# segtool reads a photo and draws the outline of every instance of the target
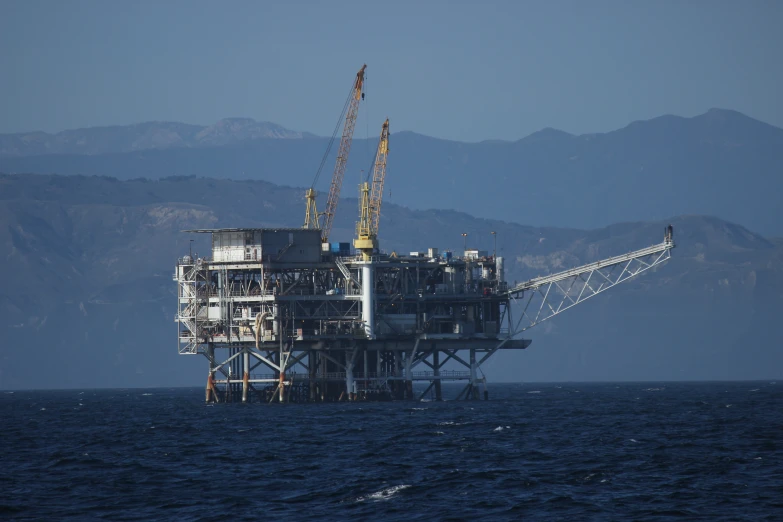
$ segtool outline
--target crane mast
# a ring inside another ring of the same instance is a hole
[[[372,173],[372,183],[364,182],[360,187],[360,218],[357,224],[357,237],[354,241],[354,247],[361,251],[364,259],[368,261],[372,253],[378,246],[377,238],[379,227],[381,205],[386,172],[389,136],[389,122],[388,117],[383,125],[377,149],[375,161]]]
[[[366,64],[357,73],[351,93],[348,99],[344,126],[328,196],[322,226],[319,227],[319,215],[317,211],[315,198],[317,194],[313,186],[308,190],[306,196],[307,204],[304,228],[322,228],[322,242],[327,242],[330,234],[338,202],[349,155],[360,102],[362,96]]]

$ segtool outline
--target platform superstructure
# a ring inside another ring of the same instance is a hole
[[[413,398],[413,381],[427,381],[439,399],[442,380],[465,381],[461,396],[478,397],[481,365],[497,349],[524,349],[531,341],[507,338],[509,323],[507,286],[502,276],[502,258],[453,258],[434,249],[419,254],[395,257],[351,255],[348,243],[324,250],[318,229],[224,229],[189,231],[211,234],[213,247],[211,258],[182,258],[176,267],[179,290],[179,353],[204,355],[210,360],[208,400],[253,399],[288,401],[321,401],[362,398]],[[441,371],[444,364],[451,359],[464,366],[462,371]]]
[[[379,225],[390,138],[388,118],[383,122],[373,166],[359,192],[359,212],[354,242],[330,243],[329,238],[345,171],[360,101],[364,98],[365,65],[357,73],[343,111],[343,131],[324,213],[317,213],[315,185],[325,162],[325,155],[307,195],[304,228],[235,228],[185,231],[211,234],[211,256],[203,257],[188,255],[178,260],[174,277],[178,287],[178,353],[207,356],[209,363],[205,400],[217,402],[242,401],[288,402],[387,399],[443,398],[443,381],[463,382],[456,398],[475,399],[488,396],[482,365],[497,351],[526,349],[532,341],[520,337],[524,331],[668,259],[674,244],[670,226],[661,244],[510,286],[505,281],[504,258],[482,251],[465,249],[457,255],[430,247],[407,255],[385,254],[379,246]],[[327,150],[331,149],[338,126]]]
[[[472,250],[458,257],[432,248],[402,256],[352,254],[348,243],[322,244],[319,230],[291,229],[224,229],[187,231],[212,234],[212,257],[182,257],[177,264],[179,345],[180,354],[203,354],[208,360],[207,401],[327,401],[362,399],[415,399],[428,393],[440,400],[444,381],[462,381],[465,385],[456,398],[480,398],[484,381],[481,366],[498,350],[525,349],[532,341],[519,338],[521,332],[601,292],[667,260],[674,245],[670,229],[661,244],[510,287],[504,279],[503,259]],[[413,382],[424,381],[427,387],[414,396]],[[443,370],[447,361],[454,361],[461,369]]]

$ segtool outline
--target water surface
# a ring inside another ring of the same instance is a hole
[[[489,385],[490,401],[405,402],[295,405],[205,405],[203,389],[23,391],[0,393],[0,409],[4,423],[0,517],[17,519],[130,520],[256,520],[261,518],[366,520],[370,517],[407,520],[467,519],[663,520],[673,518],[712,520],[783,520],[783,382],[727,383],[525,384]],[[457,389],[444,386],[444,395],[456,395]]]

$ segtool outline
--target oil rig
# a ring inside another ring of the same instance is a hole
[[[429,394],[436,400],[443,400],[443,382],[463,382],[456,399],[472,400],[489,397],[481,366],[498,351],[527,349],[532,340],[519,338],[526,330],[602,292],[668,260],[674,244],[672,226],[666,228],[662,243],[590,264],[512,285],[506,282],[503,257],[485,251],[464,249],[461,256],[431,248],[405,255],[383,253],[379,247],[378,235],[389,145],[389,120],[383,122],[373,167],[360,189],[360,210],[353,244],[328,242],[337,207],[363,90],[366,65],[358,72],[340,118],[345,122],[324,212],[317,212],[315,185],[324,162],[307,194],[303,228],[245,228],[189,230],[184,232],[212,234],[211,257],[182,256],[177,262],[174,277],[178,287],[178,353],[205,356],[209,363],[205,396],[206,402],[314,402],[366,400],[421,399]]]

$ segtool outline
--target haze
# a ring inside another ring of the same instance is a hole
[[[330,135],[352,74],[364,63],[368,63],[367,99],[356,137],[375,134],[375,122],[391,115],[395,128],[456,140],[517,139],[547,126],[575,133],[604,132],[625,126],[628,122],[669,113],[692,117],[711,107],[727,107],[782,127],[783,107],[778,101],[783,82],[778,52],[783,46],[783,5],[779,2],[504,2],[213,2],[193,1],[79,2],[7,1],[0,4],[0,132],[44,131],[160,120],[207,124],[228,116],[247,116],[322,135]]]

